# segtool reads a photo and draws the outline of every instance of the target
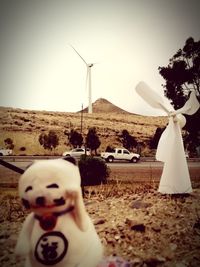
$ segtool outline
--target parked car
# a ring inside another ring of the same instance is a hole
[[[75,157],[80,157],[82,155],[87,154],[85,155],[90,155],[90,150],[91,149],[87,148],[85,153],[85,148],[76,148],[74,149],[73,149],[69,151],[65,151],[62,155],[63,156],[69,156],[73,157],[77,158]]]
[[[12,150],[10,149],[6,149],[0,148],[0,156],[7,156],[12,154]]]
[[[103,152],[101,153],[101,157],[106,160],[106,161],[111,163],[112,162],[116,160],[124,160],[135,163],[140,159],[140,155],[136,153],[133,153],[124,148],[116,148],[109,152]]]

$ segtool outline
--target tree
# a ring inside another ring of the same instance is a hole
[[[137,146],[137,142],[135,138],[136,137],[131,136],[127,130],[123,130],[121,136],[119,137],[121,137],[120,141],[122,142],[123,147],[129,150],[132,150],[134,146],[135,147]]]
[[[112,146],[108,145],[106,148],[105,152],[114,152],[114,148]]]
[[[93,127],[89,129],[86,137],[86,146],[92,150],[90,151],[95,151],[95,155],[97,155],[97,150],[99,147],[101,143],[98,136],[96,132],[96,128],[94,127]]]
[[[156,131],[152,139],[151,139],[149,144],[151,149],[156,149],[158,145],[159,140],[161,136],[161,135],[165,129],[167,127],[162,128],[158,127],[156,130]]]
[[[13,140],[10,138],[6,138],[4,141],[5,144],[7,149],[14,149],[14,147]]]
[[[198,99],[200,100],[200,41],[195,42],[193,38],[191,37],[187,39],[183,48],[178,50],[178,52],[170,59],[167,67],[159,67],[159,72],[164,79],[166,80],[166,84],[163,85],[166,97],[170,99],[175,109],[182,107],[188,99],[190,94],[190,90],[195,90]],[[200,130],[200,108],[195,114],[191,116],[185,114],[187,122],[184,129],[188,131],[189,135],[188,140],[194,144],[198,145],[197,142],[198,142],[197,137]]]
[[[44,149],[52,150],[52,149],[57,147],[59,143],[59,139],[57,135],[54,131],[50,130],[48,134],[42,133],[41,133],[39,137],[39,141],[40,145],[41,145],[45,148]]]
[[[191,90],[195,90],[198,97],[200,94],[200,41],[195,42],[193,38],[189,37],[186,41],[183,49],[179,49],[177,53],[168,61],[170,61],[167,67],[159,67],[159,72],[166,81],[166,85],[163,85],[165,94],[170,100],[171,98],[172,103],[176,109],[182,107],[185,102],[187,101],[189,94]]]
[[[82,147],[81,146],[83,143],[83,139],[82,134],[78,133],[77,131],[72,129],[70,133],[68,135],[69,142],[74,148],[78,147]]]

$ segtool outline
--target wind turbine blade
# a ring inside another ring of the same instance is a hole
[[[168,114],[170,112],[168,108],[166,106],[162,97],[153,90],[144,82],[139,82],[135,89],[136,91],[144,101],[148,103],[151,107],[163,110]]]
[[[88,65],[86,61],[84,59],[72,45],[70,45],[71,47],[77,54],[82,60],[86,65]]]
[[[199,102],[196,97],[196,95],[194,91],[192,91],[189,98],[183,107],[179,109],[174,112],[176,114],[182,113],[184,114],[191,115],[195,113],[196,113],[200,106]]]

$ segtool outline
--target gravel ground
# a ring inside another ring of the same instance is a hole
[[[200,267],[200,188],[194,189],[193,193],[189,195],[173,196],[161,195],[153,188],[146,186],[131,187],[130,185],[105,185],[97,188],[87,188],[84,200],[89,213],[105,248],[105,257],[113,255],[119,256],[131,262],[133,266],[143,267],[147,266],[182,267]],[[23,266],[23,260],[16,259],[13,253],[17,238],[26,214],[22,209],[17,194],[16,190],[8,190],[4,189],[1,193],[0,204],[1,202],[0,221],[0,267],[9,267],[14,266],[19,267]]]

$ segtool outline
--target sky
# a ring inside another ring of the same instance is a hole
[[[99,98],[104,98],[127,111],[143,115],[157,115],[158,111],[152,109],[135,93],[135,87],[140,81],[144,81],[159,94],[163,95],[163,88],[161,84],[165,83],[158,71],[158,66],[167,66],[171,57],[184,45],[187,38],[193,37],[195,41],[199,40],[200,34],[200,21],[199,16],[200,0],[87,0],[0,0],[0,106],[38,110],[75,112],[88,105],[88,91],[86,87],[86,66],[72,48],[71,45],[77,50],[87,63],[96,63],[92,68],[92,103]]]

